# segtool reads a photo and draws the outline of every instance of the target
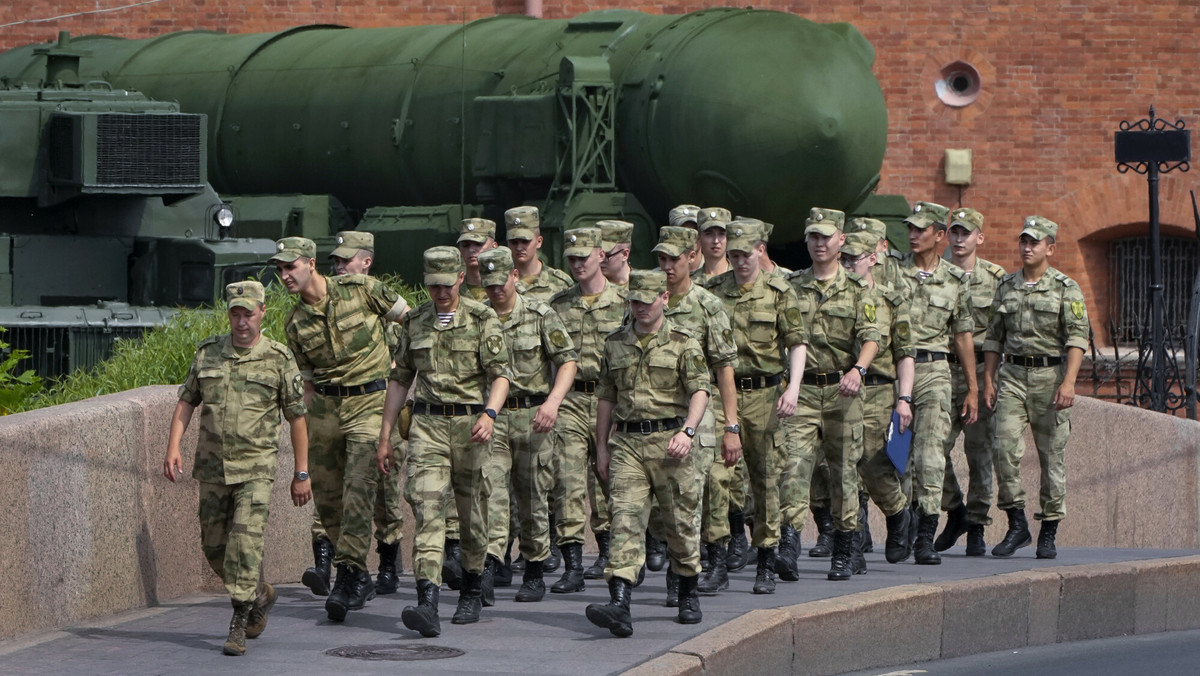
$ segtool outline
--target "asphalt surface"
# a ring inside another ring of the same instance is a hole
[[[450,624],[458,594],[443,587],[440,608],[442,635],[427,640],[405,629],[399,619],[402,607],[416,603],[412,575],[402,576],[400,592],[372,600],[362,611],[352,611],[344,623],[332,623],[325,618],[324,598],[315,597],[302,585],[278,585],[280,595],[263,636],[249,642],[246,656],[230,657],[221,654],[231,612],[228,597],[213,595],[182,599],[153,608],[105,617],[81,626],[0,642],[0,674],[209,674],[231,668],[257,674],[348,672],[358,674],[391,673],[520,674],[615,674],[667,652],[672,647],[753,609],[780,607],[898,585],[982,577],[1031,569],[1196,555],[1196,550],[1060,549],[1057,561],[1036,560],[1031,546],[1010,559],[966,558],[961,545],[943,554],[943,565],[886,564],[881,551],[867,555],[869,572],[845,582],[827,582],[828,560],[800,556],[801,581],[779,584],[776,595],[752,595],[753,564],[731,576],[731,590],[700,599],[705,621],[693,626],[674,623],[676,611],[662,606],[665,595],[664,573],[652,573],[633,594],[634,636],[620,640],[589,623],[584,614],[585,604],[608,601],[607,588],[602,581],[588,581],[587,591],[574,594],[548,594],[542,603],[518,604],[512,600],[518,585],[498,590],[496,606],[484,610],[479,624],[460,626]],[[336,656],[330,652],[340,647],[375,659]]]

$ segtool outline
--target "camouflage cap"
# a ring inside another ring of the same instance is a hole
[[[1034,239],[1039,241],[1048,237],[1057,240],[1058,225],[1054,222],[1042,217],[1034,215],[1026,218],[1020,235],[1028,235]]]
[[[660,229],[659,234],[659,242],[652,250],[655,254],[660,252],[672,257],[678,257],[694,249],[697,238],[697,231],[687,227],[667,226]]]
[[[225,288],[225,299],[229,308],[239,307],[254,311],[261,304],[265,304],[265,293],[263,285],[256,281],[248,280],[229,284]]]
[[[374,236],[371,232],[349,231],[341,231],[336,234],[337,247],[331,252],[330,257],[349,259],[354,257],[360,250],[374,254]]]
[[[466,241],[484,244],[488,238],[495,239],[496,229],[496,225],[494,221],[488,219],[478,218],[468,218],[461,222],[460,234],[456,242],[460,243]]]
[[[602,220],[597,222],[596,226],[600,229],[602,236],[601,246],[606,253],[612,250],[616,244],[631,243],[634,224],[626,221],[616,220]]]
[[[983,214],[971,208],[957,208],[951,211],[949,222],[950,227],[957,225],[964,228],[968,231],[981,230],[984,220]]]
[[[887,232],[887,227],[885,223],[877,219],[864,217],[858,217],[851,220],[845,229],[848,238],[851,233],[862,232],[867,232],[874,236],[876,241],[886,238]]]
[[[578,228],[564,232],[564,257],[588,257],[594,249],[601,247],[601,231],[597,228]]]
[[[828,237],[843,229],[845,221],[845,213],[839,210],[813,207],[807,219],[804,234],[815,233]]]
[[[301,258],[316,258],[316,244],[312,240],[301,237],[287,237],[276,241],[277,253],[269,258],[269,262],[279,262],[288,263]]]
[[[949,210],[944,206],[934,203],[921,201],[916,203],[913,208],[913,213],[906,218],[904,222],[920,229],[924,229],[934,225],[940,225],[944,227],[947,222]]]
[[[773,233],[774,224],[767,222],[763,221],[759,221],[762,232],[764,242],[769,242]]]
[[[532,241],[537,236],[540,225],[540,215],[536,206],[518,206],[505,211],[506,233],[507,240],[527,240]]]
[[[762,223],[754,220],[735,219],[726,225],[727,239],[726,249],[730,252],[737,251],[750,253],[759,241],[765,241],[763,236]]]
[[[700,207],[689,204],[681,204],[670,210],[668,220],[669,226],[682,226],[686,223],[693,223],[698,224],[698,216],[700,211]]]
[[[436,246],[424,251],[424,282],[425,286],[436,285],[446,286],[455,284],[458,280],[458,275],[464,271],[464,264],[460,253],[457,248],[446,246]]]
[[[724,230],[728,223],[733,220],[733,216],[729,210],[719,207],[708,207],[701,209],[699,214],[698,229],[703,231],[713,227],[718,227]]]
[[[848,254],[856,257],[875,252],[878,239],[871,231],[865,230],[860,230],[846,234],[845,240],[839,251],[842,254]]]
[[[480,253],[478,258],[481,275],[481,286],[504,285],[514,267],[512,250],[507,247],[500,246]]]
[[[660,270],[655,269],[651,270],[631,270],[626,295],[627,300],[637,301],[645,303],[651,303],[659,296],[666,291],[666,274]]]

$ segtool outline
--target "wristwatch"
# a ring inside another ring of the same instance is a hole
[[[740,434],[740,424],[734,423],[735,424],[725,426],[724,429],[725,432],[736,434]]]
[[[684,433],[690,438],[694,438],[696,432],[695,428],[689,427],[684,427]]]
[[[861,377],[865,379],[868,371],[867,367],[861,366],[856,364],[852,367],[857,371],[858,371]]]
[[[498,415],[497,410],[489,408],[485,410],[485,414],[488,415],[491,419],[495,420]]]
[[[302,481],[306,481],[310,479],[309,472],[305,471],[298,471],[294,473],[296,479]]]
[[[907,395],[902,395],[897,398],[899,401],[903,401],[910,404],[911,405],[913,401],[911,396]]]

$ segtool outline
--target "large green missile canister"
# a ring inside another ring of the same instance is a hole
[[[208,117],[209,180],[221,194],[332,194],[350,209],[448,204],[479,204],[490,217],[517,203],[543,204],[557,190],[631,192],[661,223],[675,203],[719,205],[775,223],[775,242],[797,241],[809,206],[853,209],[876,185],[886,143],[887,119],[882,92],[872,72],[873,48],[850,24],[819,25],[789,13],[716,8],[679,16],[657,16],[622,10],[596,11],[570,20],[539,20],[511,14],[454,26],[351,29],[311,25],[275,34],[231,35],[207,32],[174,33],[150,41],[79,36],[71,44],[88,55],[80,61],[80,80],[102,79]],[[0,78],[36,81],[45,68],[30,46],[0,54]]]

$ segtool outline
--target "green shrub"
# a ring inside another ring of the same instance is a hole
[[[14,375],[17,363],[28,356],[28,350],[12,350],[0,363],[0,415],[5,415],[18,410],[22,403],[30,398],[42,389],[41,379],[32,371],[25,371],[19,375]],[[4,352],[10,345],[0,339],[0,353]],[[5,332],[6,328],[0,327],[0,333]]]

